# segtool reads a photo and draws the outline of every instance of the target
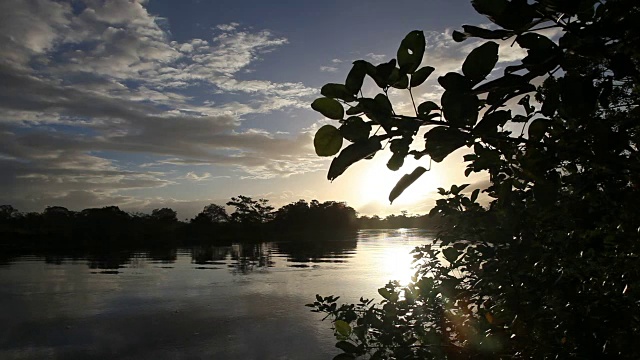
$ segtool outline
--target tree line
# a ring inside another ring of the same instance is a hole
[[[0,205],[0,246],[12,249],[90,249],[123,248],[152,248],[238,241],[284,240],[314,238],[349,233],[364,228],[427,227],[434,224],[425,216],[410,216],[405,212],[401,215],[391,215],[385,218],[364,216],[359,218],[355,209],[342,202],[313,200],[309,202],[301,200],[285,205],[276,210],[267,199],[255,199],[241,195],[231,198],[225,205],[209,204],[192,219],[180,221],[175,210],[168,208],[153,209],[150,214],[124,211],[116,206],[110,206],[73,211],[61,206],[48,206],[41,212],[21,212],[10,205]]]

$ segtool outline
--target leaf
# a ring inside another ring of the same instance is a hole
[[[431,111],[438,110],[440,110],[440,107],[435,103],[431,101],[426,101],[419,105],[417,109],[418,113],[418,118],[425,120],[428,115],[429,115]]]
[[[352,116],[347,118],[344,124],[339,128],[340,132],[344,138],[352,142],[356,142],[366,140],[369,136],[371,129],[370,123],[365,123],[360,117]]]
[[[338,129],[331,125],[326,125],[317,130],[314,139],[314,146],[317,156],[332,156],[338,153],[342,146],[343,139],[341,133]]]
[[[332,181],[342,174],[350,166],[356,162],[375,154],[381,147],[380,141],[377,138],[373,137],[365,141],[354,143],[343,149],[337,157],[333,159],[328,172],[328,180]]]
[[[392,87],[399,89],[407,89],[409,85],[409,78],[407,74],[401,73],[397,67],[395,68],[394,68],[389,78],[389,82]]]
[[[361,90],[367,71],[366,73],[367,64],[369,63],[363,60],[358,60],[353,63],[353,66],[347,76],[345,83],[346,88],[353,94],[357,94]]]
[[[495,133],[497,132],[499,126],[504,126],[507,121],[511,119],[511,114],[510,110],[498,110],[484,115],[483,117],[474,128],[473,131],[474,135],[480,136]]]
[[[359,351],[358,350],[357,346],[349,342],[345,341],[339,341],[334,345],[338,348],[344,351],[345,353],[350,354],[354,354]]]
[[[397,171],[404,163],[404,161],[406,154],[402,154],[394,153],[391,157],[387,164],[388,169],[392,170],[393,171]]]
[[[459,251],[452,247],[449,247],[442,250],[442,253],[447,261],[451,263],[454,263],[458,258],[460,254]]]
[[[468,135],[454,128],[446,126],[438,126],[433,128],[425,134],[426,143],[425,146],[425,150],[435,162],[440,162],[451,153],[465,144],[468,139]]]
[[[415,30],[406,35],[406,36],[402,41],[397,53],[398,64],[401,72],[408,74],[413,74],[422,61],[425,49],[425,37],[422,31]]]
[[[351,354],[343,353],[337,355],[332,359],[335,360],[351,360],[355,359],[355,356]]]
[[[499,47],[497,43],[489,41],[471,51],[465,60],[462,66],[462,72],[474,85],[485,79],[491,72],[498,60],[498,51]]]
[[[416,181],[419,177],[427,171],[424,167],[419,166],[410,174],[405,174],[398,182],[391,191],[389,195],[389,200],[392,204],[394,200],[406,190],[406,188]]]
[[[446,90],[441,97],[441,105],[443,110],[443,114],[446,120],[458,127],[470,126],[476,123],[478,112],[479,100],[477,96],[469,93],[452,91]]]
[[[458,73],[450,72],[442,76],[441,75],[438,79],[439,84],[446,90],[450,90],[456,92],[466,92],[471,90],[472,85],[470,81],[466,77]]]
[[[410,84],[412,88],[420,86],[420,85],[426,81],[428,77],[432,74],[435,69],[436,68],[434,68],[430,66],[426,66],[421,68],[412,75],[411,78]]]
[[[344,116],[344,110],[341,104],[337,101],[333,99],[324,97],[326,98],[319,98],[314,101],[311,106],[314,110],[319,112],[328,118],[337,120],[341,120]]]
[[[340,99],[349,102],[355,101],[357,99],[353,95],[345,85],[341,84],[328,83],[324,85],[321,89],[321,94],[329,98]]]
[[[476,26],[468,25],[462,25],[464,33],[459,33],[465,36],[461,41],[469,37],[477,37],[489,40],[505,39],[513,35],[515,32],[501,29],[492,30],[481,28]],[[460,38],[460,35],[457,36]]]
[[[343,336],[348,337],[351,333],[351,329],[350,325],[346,322],[342,320],[336,320],[334,323],[335,328],[337,333]]]
[[[539,141],[544,135],[550,123],[548,120],[539,118],[531,122],[528,129],[528,136],[530,140],[535,141]]]
[[[471,202],[475,202],[477,199],[479,195],[480,189],[474,189],[472,193],[470,198]]]

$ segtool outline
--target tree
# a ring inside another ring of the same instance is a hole
[[[211,204],[204,207],[203,211],[196,216],[192,221],[196,223],[224,223],[229,222],[230,218],[226,210],[223,206],[215,204]]]
[[[154,220],[163,223],[167,224],[174,223],[178,221],[177,216],[177,212],[174,210],[170,208],[162,208],[160,209],[156,209],[152,210],[151,217]]]
[[[336,156],[329,167],[328,180],[333,180],[358,161],[376,156],[386,143],[392,154],[387,166],[395,171],[408,155],[440,162],[458,148],[468,148],[466,173],[486,172],[491,185],[483,190],[492,200],[485,208],[477,202],[480,189],[466,193],[467,184],[438,189],[442,197],[431,212],[441,227],[434,243],[415,249],[416,274],[412,283],[403,287],[393,282],[378,290],[383,299],[379,305],[363,298],[359,304],[337,305],[335,296],[317,297],[312,309],[331,316],[343,360],[370,353],[372,359],[483,358],[639,358],[640,352],[635,345],[640,331],[639,201],[640,147],[639,95],[640,89],[640,32],[635,23],[640,16],[640,7],[635,1],[473,0],[472,6],[496,25],[490,29],[467,25],[452,33],[454,42],[475,38],[487,40],[469,53],[459,72],[451,72],[437,78],[444,91],[438,104],[428,101],[414,107],[415,115],[396,114],[386,93],[392,88],[407,90],[413,100],[412,89],[422,84],[435,69],[421,65],[425,48],[424,33],[412,30],[401,42],[396,59],[376,66],[361,60],[355,62],[344,84],[323,85],[320,98],[311,107],[339,123],[339,128],[328,124],[318,130],[313,143],[319,156]],[[499,44],[493,40],[516,44],[527,53],[518,63],[505,67],[502,76],[490,77],[498,59]],[[389,195],[390,202],[428,170],[420,166],[400,180]],[[363,97],[362,84],[367,75],[383,91],[373,97]],[[412,148],[419,129],[426,129],[424,147]],[[556,41],[541,34],[541,29],[556,29],[560,34]],[[341,150],[343,139],[352,143]],[[371,135],[373,126],[383,131]]]
[[[235,211],[231,215],[231,220],[234,222],[244,224],[258,224],[267,222],[273,218],[273,212],[274,208],[268,204],[268,199],[262,199],[254,200],[250,197],[240,195],[237,197],[232,197],[230,201],[226,203],[226,205],[235,207]]]

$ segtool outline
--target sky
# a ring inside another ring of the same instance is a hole
[[[323,124],[336,123],[309,108],[324,83],[344,81],[353,61],[362,58],[376,64],[394,59],[400,41],[411,30],[424,30],[427,42],[424,64],[436,67],[436,72],[415,94],[417,101],[438,100],[442,91],[435,85],[438,74],[459,69],[466,55],[477,43],[469,41],[457,45],[451,38],[451,32],[465,24],[487,24],[487,19],[475,13],[468,0],[370,1],[121,0],[103,1],[2,0],[0,4],[0,202],[24,211],[41,211],[47,206],[63,206],[72,210],[115,205],[126,211],[145,212],[166,206],[177,210],[180,219],[191,218],[210,203],[223,204],[237,194],[268,199],[276,207],[302,199],[345,201],[362,215],[400,213],[403,209],[413,214],[426,213],[435,203],[437,187],[463,183],[482,184],[482,174],[463,175],[462,149],[436,164],[390,206],[386,198],[396,181],[418,165],[429,167],[428,159],[408,161],[397,173],[385,167],[390,151],[379,152],[372,160],[356,164],[331,183],[325,177],[332,158],[319,158],[313,151],[313,133]],[[390,96],[397,112],[411,115],[412,108],[406,92],[392,91]],[[501,45],[499,66],[521,55],[521,50]],[[364,88],[372,97],[376,92],[369,81]],[[424,145],[418,136],[413,148],[421,149]]]

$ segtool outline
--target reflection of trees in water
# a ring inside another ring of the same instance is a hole
[[[231,259],[235,262],[231,264],[229,266],[234,274],[246,274],[258,270],[263,270],[276,264],[271,260],[272,248],[271,243],[250,243],[248,244],[235,244],[231,246]]]
[[[89,268],[94,269],[118,269],[123,267],[129,262],[133,255],[133,253],[129,252],[111,252],[113,253],[94,254],[90,254],[86,257]]]
[[[220,264],[221,262],[226,260],[228,256],[231,252],[231,246],[214,246],[211,245],[207,246],[199,246],[191,248],[191,252],[192,262],[199,265],[205,265]]]
[[[279,252],[287,256],[287,260],[293,262],[311,262],[315,263],[324,262],[346,262],[346,259],[352,257],[357,247],[357,239],[344,239],[333,241],[298,241],[282,242],[276,243],[276,247]]]
[[[148,256],[152,261],[157,262],[164,264],[169,264],[174,263],[177,259],[177,248],[172,248],[168,247],[166,248],[158,248],[152,249],[148,251]]]

